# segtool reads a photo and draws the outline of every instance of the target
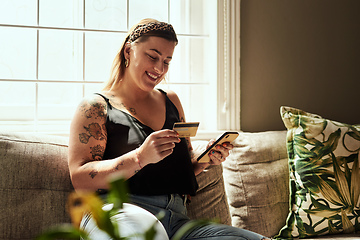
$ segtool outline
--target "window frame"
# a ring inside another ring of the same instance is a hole
[[[199,131],[196,139],[209,139],[215,137],[226,130],[240,131],[240,0],[217,0],[217,75],[217,130],[215,131]],[[39,65],[39,34],[40,30],[63,30],[80,31],[83,35],[87,32],[98,32],[121,33],[127,33],[123,31],[87,29],[84,25],[80,28],[47,27],[39,25],[39,1],[37,1],[37,26],[20,25],[12,24],[0,24],[1,27],[13,27],[37,29],[37,43],[36,64]],[[38,87],[39,83],[47,82],[56,83],[76,83],[83,84],[83,96],[85,91],[85,84],[100,84],[104,82],[100,81],[93,81],[85,80],[84,75],[82,80],[61,81],[51,80],[40,80],[38,74],[38,67],[36,67],[36,79],[4,79],[0,77],[0,81],[7,81],[35,83],[36,87],[35,106],[35,123],[34,130],[36,133],[36,125],[38,121]],[[50,132],[53,134],[64,135],[54,132]],[[85,35],[82,40],[85,41]],[[83,72],[85,67],[83,65]]]
[[[225,131],[241,131],[240,108],[240,69],[241,71],[240,64],[240,12],[241,0],[218,0],[217,14],[218,20],[218,36],[217,49],[218,53],[217,60],[218,64],[217,91],[217,116],[218,130],[216,131],[199,132],[195,139],[204,140],[214,138],[216,137]]]

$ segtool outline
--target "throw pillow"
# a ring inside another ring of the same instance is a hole
[[[301,110],[289,107],[281,107],[281,117],[288,131],[287,136],[287,147],[289,160],[290,180],[290,210],[286,224],[280,231],[277,238],[283,239],[302,238],[310,236],[343,233],[351,233],[360,230],[360,175],[359,162],[360,140],[360,127],[329,120],[323,118],[318,115],[305,112]]]

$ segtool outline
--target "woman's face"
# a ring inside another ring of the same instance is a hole
[[[135,42],[127,45],[125,49],[125,58],[129,60],[129,65],[125,72],[125,76],[129,76],[140,88],[146,91],[152,90],[156,85],[162,81],[168,70],[170,62],[171,61],[175,46],[175,42],[172,42],[160,37],[150,36],[146,41],[142,42]]]

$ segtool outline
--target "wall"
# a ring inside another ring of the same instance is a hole
[[[360,5],[360,1],[354,0],[295,0],[291,1],[285,0],[241,0],[241,126],[243,131],[260,131],[285,129],[280,117],[279,110],[280,106],[285,105],[299,108],[312,113],[316,113],[329,119],[347,123],[360,123]]]

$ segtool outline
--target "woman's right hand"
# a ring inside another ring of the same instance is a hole
[[[156,163],[162,160],[168,156],[172,154],[175,144],[181,141],[178,137],[178,134],[172,130],[167,129],[154,132],[147,137],[141,146],[137,149],[137,153],[140,163],[144,166],[151,163]]]

